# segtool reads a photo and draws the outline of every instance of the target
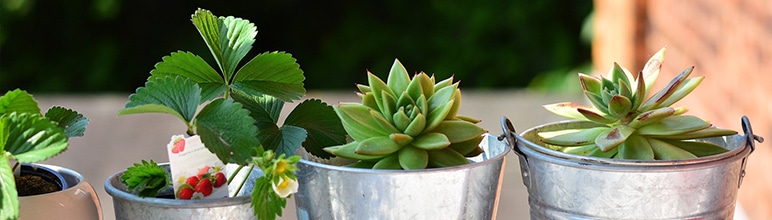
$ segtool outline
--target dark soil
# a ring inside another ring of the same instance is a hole
[[[24,175],[19,177],[15,179],[18,196],[28,196],[48,193],[57,191],[61,190],[60,186],[54,183],[45,180],[39,176],[31,175]]]

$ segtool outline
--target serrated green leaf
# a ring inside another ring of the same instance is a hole
[[[425,150],[435,150],[444,148],[450,145],[451,143],[448,138],[444,134],[440,133],[430,132],[431,133],[426,133],[419,136],[415,138],[411,145],[417,148]]]
[[[653,148],[646,139],[640,136],[636,135],[631,135],[621,144],[616,148],[619,148],[618,153],[622,159],[641,160],[655,160],[655,151],[651,148]]]
[[[260,143],[256,137],[257,133],[257,128],[254,124],[254,119],[249,116],[249,111],[243,109],[241,104],[232,101],[223,99],[216,99],[203,108],[196,118],[196,130],[205,146],[221,160],[225,163],[233,162],[242,165],[246,164],[249,160],[258,153],[257,148],[260,148]]]
[[[125,108],[119,111],[119,115],[142,113],[164,113],[173,115],[188,123],[192,120],[194,116],[201,99],[201,89],[189,79],[180,77],[172,77],[169,76],[150,79],[146,82],[145,87],[138,88],[135,93],[129,96],[129,101],[125,106]]]
[[[280,129],[272,130],[268,130],[264,129],[259,131],[257,136],[260,140],[263,147],[267,150],[274,150],[277,155],[285,154],[286,155],[293,155],[306,139],[307,133],[305,129],[290,125],[283,125]]]
[[[258,124],[263,123],[270,123],[275,125],[279,122],[279,118],[284,105],[284,102],[275,98],[271,96],[266,95],[250,96],[246,94],[239,92],[234,92],[231,96],[235,102],[242,104],[244,108],[250,112],[250,116],[255,119]]]
[[[250,49],[255,40],[257,31],[254,25],[247,20],[230,16],[228,17],[217,17],[207,10],[198,9],[192,17],[192,21],[207,44],[215,59],[225,74],[226,79],[230,79],[237,65]]]
[[[32,95],[23,90],[15,89],[16,90],[6,92],[3,96],[0,96],[0,115],[12,112],[27,113],[32,113],[39,114],[41,111],[38,106],[37,102]]]
[[[409,84],[412,84],[409,76],[405,68],[397,58],[395,60],[390,70],[387,81],[387,86],[391,88],[393,92],[394,91],[406,91]]]
[[[303,82],[305,78],[302,71],[297,63],[295,58],[290,54],[282,52],[267,52],[258,55],[243,66],[235,75],[231,87],[235,90],[239,90],[251,95],[263,94],[273,96],[286,102],[297,100],[304,95],[306,91]]]
[[[178,76],[189,79],[194,83],[198,84],[201,89],[201,96],[199,104],[223,95],[227,87],[224,80],[220,74],[214,69],[201,57],[190,52],[178,51],[162,58],[162,62],[157,63],[151,73],[151,77],[147,80],[149,81],[155,78],[176,77]]]
[[[158,166],[152,159],[149,163],[143,159],[141,163],[136,163],[131,167],[127,168],[120,177],[122,182],[126,185],[129,190],[136,191],[138,196],[143,197],[156,197],[159,192],[167,186],[172,185],[169,181],[170,178],[162,167]]]
[[[283,209],[286,205],[286,199],[279,196],[273,191],[272,184],[269,176],[263,176],[256,179],[254,188],[252,194],[252,200],[250,204],[254,211],[254,215],[259,219],[268,220],[272,220],[276,219],[276,216],[281,216]]]
[[[0,152],[5,152],[6,144],[8,140],[10,133],[10,127],[11,127],[8,123],[10,119],[7,117],[0,116]]]
[[[45,117],[57,123],[58,127],[62,128],[65,132],[65,136],[69,138],[83,136],[87,125],[90,121],[82,115],[77,112],[73,110],[58,106],[56,106],[51,108],[46,112]]]
[[[696,158],[697,156],[684,149],[678,147],[667,142],[664,142],[656,139],[648,138],[648,141],[655,154],[655,159],[660,160],[680,160],[685,159]]]
[[[19,215],[19,203],[14,176],[12,169],[9,163],[9,158],[5,154],[0,157],[0,219],[17,219]]]
[[[9,126],[9,131],[8,138],[6,142],[5,150],[12,155],[14,159],[21,163],[32,163],[42,161],[59,154],[67,148],[67,139],[64,134],[64,130],[58,127],[55,123],[45,119],[42,115],[25,113],[20,114],[13,112],[2,117],[8,117],[7,126]]]
[[[411,146],[407,146],[403,148],[398,152],[398,160],[401,167],[406,170],[423,169],[427,167],[429,158],[428,159],[428,154],[425,150],[419,149]]]
[[[309,152],[318,157],[325,158],[330,158],[332,155],[322,150],[324,147],[345,144],[346,140],[346,132],[342,125],[333,108],[320,100],[316,99],[310,99],[298,104],[289,114],[285,120],[285,125],[290,125],[300,127],[306,130],[308,134],[302,145]]]
[[[665,118],[656,122],[643,126],[637,129],[637,133],[641,135],[647,136],[652,135],[660,136],[675,135],[682,134],[708,128],[710,124],[699,118],[695,116],[687,115],[679,115]]]

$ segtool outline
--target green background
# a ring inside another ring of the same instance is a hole
[[[437,0],[417,1],[398,0],[388,1],[220,1],[142,0],[132,1],[110,0],[0,0],[0,90],[22,88],[34,93],[65,93],[132,92],[144,83],[154,65],[171,52],[179,50],[194,52],[213,63],[211,55],[189,18],[197,8],[208,9],[216,15],[241,17],[256,24],[259,33],[253,49],[243,62],[263,51],[286,51],[294,55],[305,72],[307,90],[354,90],[354,83],[365,83],[367,69],[384,78],[394,58],[399,58],[410,72],[424,71],[442,78],[454,75],[464,88],[491,89],[534,87],[559,87],[562,76],[590,68],[590,48],[587,22],[592,11],[592,1],[562,1],[556,0],[534,1],[512,0],[441,1]]]

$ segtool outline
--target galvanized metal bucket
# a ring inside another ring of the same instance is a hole
[[[755,141],[764,141],[761,137],[753,135],[749,121],[744,116],[742,122],[746,136],[738,135],[700,140],[719,144],[730,151],[722,154],[686,160],[662,161],[613,160],[567,154],[546,148],[537,136],[537,132],[583,127],[589,122],[561,122],[534,127],[518,136],[508,119],[502,117],[502,126],[509,142],[517,145],[515,151],[519,158],[523,183],[528,188],[531,219],[733,219],[737,192],[742,182],[745,167],[748,157],[755,148]]]
[[[142,198],[128,190],[126,185],[122,183],[120,177],[124,171],[111,175],[105,182],[105,189],[109,195],[113,196],[113,203],[115,211],[115,218],[119,220],[126,219],[239,219],[255,219],[251,205],[251,194],[256,179],[262,175],[262,170],[255,168],[249,175],[246,183],[240,192],[236,197],[223,198],[219,199],[195,200],[179,200],[171,198]],[[242,169],[229,186],[229,191],[234,192],[238,189],[238,185],[247,175],[249,169]],[[226,176],[230,176],[235,171],[238,166],[233,164],[227,164],[223,170]],[[170,187],[160,194],[171,194],[173,197],[173,191]],[[168,164],[159,164],[169,172],[168,168]]]
[[[299,191],[294,195],[296,203],[298,219],[354,219],[358,220],[375,219],[495,219],[506,155],[510,151],[510,147],[493,136],[487,134],[480,145],[486,152],[472,159],[473,163],[461,166],[433,169],[405,171],[360,169],[316,163],[305,159],[300,161],[296,175],[300,186]]]

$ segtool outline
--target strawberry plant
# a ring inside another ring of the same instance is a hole
[[[291,54],[279,51],[260,53],[239,67],[255,41],[257,31],[255,25],[244,19],[233,17],[218,17],[207,10],[199,9],[192,16],[192,22],[213,55],[217,67],[212,67],[201,57],[191,52],[182,51],[174,52],[155,65],[144,87],[138,88],[135,93],[129,96],[129,101],[118,114],[158,113],[169,114],[181,120],[186,126],[188,135],[198,135],[206,147],[224,163],[234,163],[242,166],[259,167],[264,171],[253,194],[253,205],[257,217],[261,219],[274,219],[286,204],[286,200],[275,193],[272,187],[284,181],[294,181],[293,168],[299,157],[291,156],[301,145],[311,152],[323,152],[322,147],[345,143],[345,132],[332,107],[319,100],[311,99],[298,104],[284,120],[284,125],[278,125],[283,104],[300,99],[305,93],[303,72]],[[291,167],[275,173],[276,163],[287,163]],[[193,187],[193,192],[200,191],[206,194],[207,190]],[[208,181],[210,186],[213,181],[206,178],[198,181]],[[218,178],[213,184],[224,184]],[[185,149],[175,147],[173,151],[182,151]],[[133,187],[143,188],[140,184]]]
[[[17,219],[19,214],[19,204],[13,170],[17,169],[20,163],[33,163],[42,161],[55,156],[66,150],[69,138],[82,136],[88,123],[87,119],[77,112],[63,107],[56,106],[49,109],[46,113],[42,114],[37,102],[28,92],[17,89],[0,96],[0,153],[0,158],[0,211],[0,219]],[[15,161],[15,165],[11,167],[11,161]]]

